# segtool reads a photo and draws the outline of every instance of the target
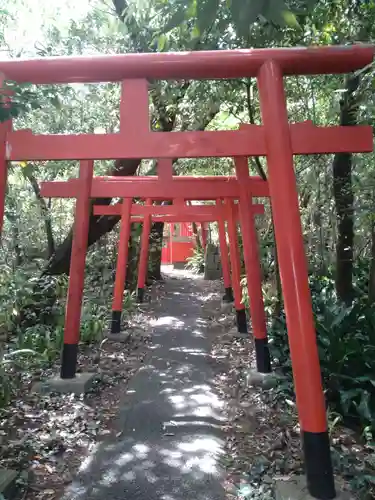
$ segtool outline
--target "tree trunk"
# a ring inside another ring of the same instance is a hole
[[[203,245],[201,241],[197,225],[195,222],[192,222],[192,231],[195,238],[197,251],[198,250],[201,250],[203,247]]]
[[[368,300],[371,305],[375,302],[375,222],[374,220],[372,224],[371,241],[371,260],[369,276],[369,277]]]
[[[69,270],[73,232],[73,227],[65,239],[57,249],[47,265],[43,273],[45,275],[52,275],[69,274]],[[120,219],[120,216],[95,216],[91,214],[90,218],[89,229],[88,246],[90,246],[100,239],[100,237],[112,230]],[[114,176],[133,176],[140,164],[141,160],[137,159],[131,160],[120,160],[116,161],[114,167],[108,174]],[[94,205],[109,205],[111,202],[111,198],[100,198],[91,200],[91,207]]]
[[[147,281],[149,282],[162,280],[161,269],[161,262],[163,242],[164,226],[164,222],[158,222],[152,224],[149,241],[149,254],[150,258],[148,271],[147,276]],[[156,203],[164,206],[171,205],[173,201],[165,201]],[[173,175],[177,174],[176,173],[173,167]]]
[[[137,274],[139,258],[139,238],[133,232],[129,239],[128,260],[127,264],[126,283],[126,288],[132,291],[136,290],[137,286]]]
[[[50,211],[45,200],[41,195],[39,186],[38,182],[33,173],[31,165],[27,165],[26,167],[21,170],[24,176],[30,183],[40,207],[40,211],[44,221],[47,244],[48,258],[51,258],[55,250],[54,238],[53,237],[52,227],[50,215]]]
[[[348,153],[337,153],[334,157],[332,166],[333,172],[333,189],[336,208],[337,231],[336,254],[336,273],[335,280],[336,292],[339,300],[349,306],[352,302],[354,293],[353,288],[353,254],[354,232],[354,199],[352,181],[352,154]],[[352,126],[357,124],[357,99],[355,93],[359,85],[359,76],[349,75],[346,79],[346,91],[340,103],[340,126]]]
[[[150,248],[149,252],[150,258],[150,263],[148,273],[148,280],[153,281],[159,281],[162,279],[161,270],[161,258],[163,238],[164,223],[158,222],[153,224],[150,234]]]
[[[11,232],[12,236],[12,248],[16,257],[12,261],[12,267],[15,272],[22,263],[22,252],[20,244],[19,229],[18,222],[19,224],[19,216],[17,213],[17,207],[12,198],[9,201],[10,207],[6,210],[4,214],[9,222]]]

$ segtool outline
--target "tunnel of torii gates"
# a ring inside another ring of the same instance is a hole
[[[111,333],[119,333],[121,328],[121,316],[127,267],[129,236],[132,222],[143,222],[137,284],[139,301],[143,300],[145,282],[148,264],[149,236],[152,222],[195,222],[204,223],[217,221],[219,229],[219,240],[225,290],[224,300],[230,302],[234,299],[238,332],[247,333],[246,311],[242,300],[240,255],[239,250],[236,225],[240,215],[245,259],[245,266],[247,270],[248,290],[256,351],[257,367],[260,372],[266,373],[270,371],[270,360],[267,342],[266,326],[261,284],[261,271],[257,248],[256,230],[251,213],[258,214],[264,213],[263,205],[251,205],[251,197],[247,197],[242,203],[235,204],[233,198],[240,198],[239,182],[236,177],[221,176],[205,177],[180,177],[172,175],[172,160],[162,159],[158,161],[158,177],[153,176],[126,178],[94,177],[91,188],[91,196],[97,198],[106,198],[115,197],[113,187],[119,196],[124,198],[124,202],[108,206],[98,205],[93,208],[94,216],[119,215],[121,220],[112,314]],[[235,163],[237,176],[253,196],[260,197],[268,196],[268,184],[258,177],[249,177],[247,158],[236,158]],[[80,189],[76,180],[44,182],[41,185],[41,194],[46,197],[76,197]],[[67,333],[74,337],[69,341],[69,345],[77,345],[79,340],[79,326],[73,331],[68,321],[81,313],[78,301],[73,300],[71,306],[77,309],[72,317],[67,311],[66,325]],[[76,359],[63,358],[62,369],[62,377],[73,377],[76,371]],[[216,205],[186,205],[186,200],[207,200],[214,197],[216,193],[226,194],[225,203],[219,198]],[[146,205],[132,204],[132,198],[141,196],[133,194],[143,192],[145,185],[152,184],[152,197],[147,198]],[[153,197],[157,200],[164,199],[173,191],[175,202],[171,205],[153,205]],[[225,225],[227,221],[231,266],[229,261]],[[84,273],[84,259],[78,273]]]
[[[137,297],[139,302],[143,302],[148,265],[149,241],[151,226],[151,222],[173,223],[178,222],[198,222],[202,224],[218,221],[220,251],[225,292],[223,300],[227,302],[235,302],[237,326],[239,333],[247,333],[247,325],[245,309],[242,299],[242,291],[240,283],[240,273],[241,269],[237,230],[236,226],[239,216],[239,206],[230,199],[225,199],[225,206],[219,198],[216,205],[201,205],[187,206],[182,198],[176,200],[174,204],[165,206],[153,205],[152,199],[146,199],[146,205],[131,204],[131,198],[126,198],[124,202],[108,206],[99,205],[94,207],[93,211],[94,215],[117,215],[121,217],[120,234],[112,311],[111,333],[120,333],[122,304],[126,276],[129,238],[131,222],[143,222],[137,281]],[[252,282],[253,287],[249,287],[249,295],[252,294],[252,304],[254,312],[252,314],[254,337],[257,354],[256,358],[258,371],[265,373],[270,372],[270,358],[267,342],[265,317],[262,297],[260,264],[258,260],[257,249],[248,252],[246,260],[248,265],[247,279]],[[260,205],[250,205],[240,212],[242,216],[241,223],[242,233],[252,236],[251,247],[256,247],[256,236],[253,218],[248,215],[264,213],[264,207]],[[228,230],[231,267],[229,259],[225,225],[225,218],[228,222]],[[204,186],[199,186],[200,179],[196,178],[194,182],[199,192]],[[248,250],[249,237],[244,243]],[[183,189],[184,182],[180,184]],[[172,172],[172,161],[170,165]]]
[[[80,178],[63,183],[52,183],[42,189],[50,196],[67,196],[77,198],[62,358],[62,376],[74,378],[79,334],[80,313],[91,198],[104,197],[122,197],[122,233],[129,231],[129,214],[137,216],[136,210],[153,210],[153,208],[137,208],[132,205],[132,198],[156,200],[197,199],[197,186],[202,186],[198,199],[227,199],[225,210],[233,210],[233,199],[239,200],[239,214],[245,246],[245,265],[253,274],[255,269],[248,265],[246,258],[255,260],[256,245],[252,245],[252,197],[262,196],[257,190],[266,190],[270,197],[286,316],[297,403],[305,461],[308,490],[313,497],[323,500],[333,499],[336,495],[332,467],[325,406],[312,309],[293,161],[293,155],[369,152],[373,149],[372,126],[318,127],[311,122],[289,123],[287,111],[283,77],[295,75],[340,74],[362,69],[373,61],[373,46],[358,44],[351,46],[215,51],[89,56],[0,61],[0,72],[3,78],[21,83],[46,84],[121,82],[120,132],[112,134],[35,135],[29,130],[13,131],[10,121],[0,125],[0,222],[3,218],[8,161],[80,160]],[[148,82],[156,80],[233,79],[246,77],[257,78],[262,125],[245,125],[236,130],[209,131],[155,132],[150,130]],[[182,180],[169,176],[168,169],[159,164],[158,179],[134,178],[126,181],[117,177],[93,178],[93,160],[202,158],[203,157],[230,157],[236,159],[236,178],[224,182],[206,178]],[[268,168],[268,183],[251,177],[245,183],[243,177],[248,177],[247,157],[265,156]],[[257,270],[250,278],[250,289],[254,285],[255,295],[250,294],[250,310],[256,339],[254,296],[259,300]],[[233,231],[236,217],[215,213],[216,221],[227,220],[229,232]],[[237,258],[232,256],[232,284],[235,294]],[[121,245],[119,251],[124,253],[127,245]],[[3,94],[4,103],[11,98]],[[237,294],[236,307],[240,307]]]

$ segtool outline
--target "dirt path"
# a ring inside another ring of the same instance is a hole
[[[120,406],[120,413],[111,436],[95,447],[81,466],[75,479],[65,492],[63,499],[86,500],[91,499],[128,500],[225,500],[219,461],[223,451],[223,404],[214,389],[214,369],[210,361],[211,343],[206,332],[208,322],[207,313],[210,284],[200,279],[186,278],[183,272],[174,271],[167,279],[154,311],[155,317],[150,326],[152,340],[142,366],[128,384]]]
[[[107,342],[100,347],[87,347],[80,355],[80,368],[97,372],[101,379],[94,391],[84,397],[69,395],[33,395],[28,391],[34,379],[27,380],[10,406],[0,411],[0,468],[31,470],[31,479],[23,495],[24,500],[89,500],[101,497],[111,500],[274,500],[274,478],[303,474],[303,468],[298,421],[294,402],[284,398],[277,387],[249,386],[248,369],[255,367],[251,336],[238,338],[232,311],[220,311],[221,283],[208,282],[182,271],[172,271],[164,283],[152,287],[151,298],[128,322],[133,337],[127,344]],[[342,489],[364,490],[361,478],[364,463],[370,462],[373,448],[364,446],[359,437],[346,429],[332,426],[331,433],[336,478]],[[358,493],[357,499],[371,498]]]

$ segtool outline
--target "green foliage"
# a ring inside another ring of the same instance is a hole
[[[23,113],[40,108],[40,103],[38,99],[37,93],[30,84],[25,83],[21,84],[10,80],[4,80],[0,89],[0,95],[3,99],[0,99],[0,123],[16,117]]]
[[[25,329],[19,332],[16,344],[16,349],[30,349],[41,355],[38,361],[42,361],[45,366],[48,366],[55,361],[59,354],[63,345],[63,339],[64,331],[63,324],[55,326],[40,324]]]
[[[355,492],[356,498],[366,500],[371,500],[374,498],[375,490],[375,482],[374,465],[373,461],[361,460],[362,457],[355,454],[348,453],[348,449],[341,450],[334,447],[331,450],[333,464],[335,468],[350,484],[352,491]]]
[[[80,338],[82,343],[87,344],[93,344],[99,342],[103,337],[103,332],[106,327],[108,312],[103,306],[94,306],[91,310],[85,311],[84,315],[82,316],[81,321]]]
[[[0,264],[0,298],[2,302],[2,309],[0,317],[0,335],[7,339],[5,343],[5,353],[2,361],[0,356],[0,407],[7,404],[14,396],[23,377],[28,377],[36,369],[44,369],[52,366],[58,361],[63,343],[65,307],[68,280],[66,276],[40,278],[38,266],[25,255],[25,262],[14,268],[6,258]],[[111,258],[113,254],[113,245],[99,243],[89,254],[87,260],[87,276],[81,316],[80,341],[82,345],[98,345],[102,340],[104,330],[109,327],[110,305],[113,288],[113,264]],[[124,314],[131,312],[134,302],[134,294],[126,293],[124,299]],[[117,237],[113,237],[113,243],[117,243]],[[2,243],[7,244],[6,237]],[[3,252],[7,249],[3,246]]]
[[[326,277],[310,278],[320,361],[326,396],[331,409],[341,415],[349,425],[375,426],[375,305],[369,305],[363,298],[357,298],[351,307],[346,307],[338,303],[336,299],[332,280]],[[272,354],[277,361],[278,365],[287,378],[279,388],[280,393],[287,391],[291,397],[293,391],[290,355],[286,330],[285,315],[283,311],[270,332]]]
[[[187,259],[187,264],[186,268],[198,274],[199,273],[203,272],[204,267],[204,263],[205,257],[203,248],[201,247],[196,246],[194,249],[193,255]]]
[[[7,405],[11,401],[12,397],[16,390],[22,370],[25,370],[25,367],[29,367],[34,362],[40,361],[40,357],[38,353],[30,349],[25,348],[14,350],[6,354],[2,354],[0,361],[0,407]]]
[[[136,295],[135,291],[129,292],[131,291],[126,290],[124,293],[123,304],[123,311],[125,315],[130,313],[134,309],[135,305],[135,299]]]
[[[35,29],[37,43],[19,43],[22,33],[20,20],[29,27],[29,6],[23,1],[17,0],[12,4],[3,2],[7,10],[0,10],[0,44],[9,57],[31,56],[88,55],[99,53],[153,52],[319,45],[360,42],[374,43],[375,10],[373,2],[296,0],[114,0],[117,18],[101,0],[90,0],[90,10],[80,17],[63,2],[54,12],[57,19],[43,18],[40,30]],[[368,305],[368,277],[372,254],[370,237],[375,210],[374,197],[375,174],[373,156],[357,155],[353,161],[354,224],[355,228],[355,264],[365,276],[356,281],[356,300],[351,308],[342,308],[337,301],[331,276],[336,264],[337,221],[332,193],[332,156],[295,156],[304,237],[311,275],[318,276],[311,280],[320,354],[326,392],[333,418],[332,429],[341,417],[345,423],[362,427],[365,438],[372,441],[374,429],[374,363],[373,306]],[[50,366],[58,358],[63,338],[63,326],[67,277],[39,279],[47,258],[45,220],[50,220],[56,247],[68,236],[73,217],[73,203],[69,200],[46,202],[46,211],[42,211],[30,179],[20,174],[19,165],[10,166],[4,228],[0,250],[0,331],[9,334],[5,354],[27,349],[29,353],[8,363],[0,364],[0,404],[8,401],[16,387],[19,376],[29,375],[35,366]],[[37,133],[69,134],[118,131],[120,85],[116,83],[94,85],[34,86],[6,82],[0,107],[0,122],[14,116],[15,128],[30,128]],[[258,94],[254,78],[228,81],[188,82],[154,81],[150,83],[150,116],[152,130],[235,130],[241,122],[261,123]],[[99,342],[109,319],[118,233],[116,229],[104,240],[99,241],[88,253],[82,318],[81,341],[86,344]],[[312,119],[318,126],[339,124],[340,100],[346,92],[342,76],[285,78],[290,122]],[[266,202],[266,215],[257,220],[265,285],[266,309],[272,319],[271,346],[287,379],[278,389],[280,395],[294,397],[284,314],[276,320],[271,316],[278,306],[274,282],[276,267],[269,207]],[[234,166],[230,159],[179,159],[174,166],[179,175],[232,175]],[[358,90],[358,122],[373,124],[375,104],[373,90],[374,70],[371,66],[363,72]],[[38,186],[39,181],[74,177],[77,173],[77,162],[34,162],[29,166]],[[197,250],[188,266],[198,272],[204,265],[203,250]],[[140,229],[135,227],[130,261],[136,264]],[[110,161],[97,161],[96,174],[105,174],[112,165]],[[367,487],[371,481],[365,473],[357,475],[358,489]],[[128,312],[134,303],[132,293],[125,293],[124,306]],[[14,23],[17,37],[5,33],[10,23]],[[43,0],[32,5],[33,11],[40,3],[55,9],[54,3]],[[141,166],[142,174],[153,169],[145,160]],[[258,173],[258,164],[250,162],[252,175]],[[10,91],[13,96],[9,108],[5,98]],[[154,254],[159,247],[159,243],[150,247]],[[260,164],[267,172],[266,163],[261,157]]]
[[[162,29],[164,34],[176,28],[186,27],[191,30],[193,38],[211,31],[217,26],[223,31],[233,25],[239,37],[248,38],[251,26],[255,24],[264,25],[269,24],[276,27],[283,27],[300,28],[297,18],[296,13],[304,16],[313,9],[318,0],[296,1],[288,4],[283,0],[194,0],[175,0],[171,2],[166,2],[162,0],[158,0],[154,2],[149,2],[155,9],[160,11],[167,20]]]

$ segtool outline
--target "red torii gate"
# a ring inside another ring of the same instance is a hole
[[[173,205],[162,206],[158,205],[152,205],[152,199],[147,199],[147,205],[131,205],[131,218],[121,203],[108,206],[94,206],[94,215],[121,215],[121,225],[136,222],[144,222],[141,240],[141,246],[138,275],[138,299],[142,303],[144,294],[144,287],[146,279],[151,221],[158,222],[208,222],[219,221],[219,241],[221,253],[225,292],[225,297],[231,301],[232,291],[227,245],[225,235],[225,219],[228,218],[228,228],[230,225],[230,248],[233,265],[233,286],[238,332],[247,333],[246,315],[242,300],[242,293],[240,285],[240,260],[236,230],[234,225],[239,217],[238,203],[231,207],[231,200],[227,199],[225,208],[219,198],[216,205],[198,205],[188,206],[181,200]],[[119,280],[116,272],[115,291],[112,312],[111,332],[116,333],[120,332],[121,315],[124,286],[123,275]],[[121,240],[121,236],[129,238],[130,230],[121,232],[117,265],[117,269],[126,269],[126,260],[127,254],[123,251],[128,245],[128,240]],[[266,346],[261,355],[257,357],[258,371],[263,372],[270,372],[270,364],[268,346]],[[263,313],[263,323],[260,329],[255,322],[254,329],[255,343],[259,340],[266,338],[265,318]],[[247,276],[250,281],[260,268],[260,263],[249,259],[247,266]],[[260,205],[248,205],[247,212],[254,215],[264,213],[264,207]],[[261,286],[261,279],[255,292],[260,298],[261,306],[258,313],[251,314],[255,318],[264,311]],[[250,216],[247,225],[244,219],[245,229],[252,227],[254,223]]]
[[[261,278],[255,227],[251,217],[252,196],[268,196],[268,183],[257,177],[249,177],[248,168],[241,180],[250,197],[244,198],[245,210],[238,209],[229,198],[241,198],[241,182],[235,177],[218,176],[213,178],[201,177],[180,177],[172,175],[172,160],[159,160],[160,176],[127,178],[109,177],[93,177],[90,196],[108,198],[112,196],[125,198],[124,203],[111,206],[100,206],[95,208],[94,215],[121,214],[120,238],[111,328],[112,333],[120,332],[122,305],[127,263],[131,216],[138,215],[170,215],[177,215],[180,222],[185,220],[196,221],[204,215],[206,221],[218,220],[220,225],[227,218],[232,267],[234,299],[238,332],[247,333],[246,313],[242,300],[242,292],[240,284],[240,261],[236,227],[235,222],[239,212],[244,235],[254,235],[249,245],[255,248],[248,248],[249,238],[244,238],[244,253],[248,253],[245,259],[248,274],[250,305],[256,348],[257,369],[264,373],[270,372],[270,358],[268,346],[263,302],[261,288]],[[80,314],[80,305],[82,298],[78,293],[81,289],[77,287],[77,295],[71,299],[72,309],[67,308],[67,316],[65,328],[66,338],[64,345],[74,346],[75,355],[63,357],[61,372],[63,378],[73,377],[76,371],[77,349],[79,339],[78,318]],[[81,190],[77,180],[43,182],[41,186],[41,194],[46,197],[79,197]],[[204,199],[213,198],[214,193],[226,193],[227,207],[226,211],[211,205],[197,207],[183,205],[186,199]],[[81,275],[83,283],[84,263],[80,251],[80,256],[74,259],[72,254],[70,274]],[[148,206],[132,205],[132,197],[144,197],[144,182],[148,183],[153,194],[148,199]],[[151,206],[152,199],[167,199],[173,191],[177,205]],[[230,278],[225,277],[226,297],[230,297],[232,293]],[[260,213],[264,207],[253,206],[254,213]],[[143,261],[141,274],[145,273],[145,261]],[[207,189],[209,185],[214,185],[215,191]],[[224,240],[221,238],[222,248],[225,253]],[[70,315],[76,317],[76,321],[70,320]],[[73,347],[65,347],[68,353]],[[69,326],[72,322],[75,331]],[[80,264],[75,265],[76,259]]]
[[[0,221],[3,220],[7,170],[7,161],[80,159],[81,163],[76,209],[76,225],[81,225],[73,245],[72,262],[81,258],[86,246],[93,166],[93,159],[204,157],[211,156],[242,157],[263,155],[267,158],[270,192],[295,385],[297,403],[304,449],[308,489],[311,495],[322,500],[332,499],[336,496],[333,477],[327,428],[325,402],[323,393],[299,211],[293,160],[293,154],[306,154],[348,152],[371,152],[373,144],[371,127],[317,127],[310,123],[289,124],[286,107],[283,76],[344,73],[360,69],[373,61],[374,47],[359,45],[352,46],[222,51],[209,51],[154,54],[134,54],[88,57],[59,57],[25,61],[20,59],[0,62],[0,72],[8,79],[39,84],[82,82],[123,81],[120,109],[120,134],[57,136],[33,135],[28,132],[12,132],[9,123],[0,124]],[[239,78],[257,77],[263,126],[250,125],[240,131],[185,132],[157,133],[149,131],[149,121],[147,79],[202,79]],[[82,288],[82,283],[70,275],[68,302],[73,292],[73,283]],[[76,350],[64,344],[63,356],[76,356]],[[153,197],[148,185],[148,192],[142,193],[144,198]],[[164,199],[174,199],[173,192]],[[93,182],[93,192],[98,188]],[[212,199],[222,196],[216,193]]]
[[[112,333],[119,333],[121,325],[121,316],[124,286],[126,278],[126,265],[128,254],[128,247],[125,242],[130,238],[130,209],[132,215],[149,213],[160,214],[171,214],[170,206],[158,207],[135,205],[131,208],[130,201],[132,197],[143,197],[148,194],[148,200],[173,198],[177,201],[214,199],[216,196],[240,198],[244,187],[249,196],[244,198],[244,202],[251,206],[251,198],[269,196],[268,184],[259,177],[250,177],[247,166],[235,159],[236,169],[241,177],[241,181],[232,176],[213,176],[209,177],[173,176],[171,159],[159,159],[158,176],[134,177],[129,178],[105,176],[92,178],[91,197],[126,197],[126,202],[122,204],[119,254],[117,265],[115,291],[113,303],[111,329]],[[270,371],[270,357],[267,338],[264,308],[261,290],[261,276],[255,228],[248,218],[248,211],[240,209],[241,223],[245,228],[243,241],[246,267],[253,272],[248,274],[248,284],[250,307],[253,326],[257,368],[261,372],[266,373]],[[233,279],[232,284],[224,267],[225,299],[231,299],[233,288],[238,332],[247,333],[246,311],[242,302],[242,292],[240,284],[240,264],[238,243],[235,225],[235,212],[232,213],[231,203],[228,199],[228,228]],[[76,297],[71,299],[72,309],[67,308],[67,319],[65,324],[67,353],[74,348],[76,352],[79,338],[78,319],[74,321],[69,315],[79,318],[81,298],[78,294],[80,287],[76,287],[77,293]],[[78,197],[81,189],[77,178],[66,181],[42,182],[41,187],[41,194],[46,197]],[[63,357],[61,372],[63,379],[75,376],[77,356],[76,354]],[[199,215],[194,206],[183,208],[184,215],[190,215],[189,221],[199,221],[194,218]],[[70,273],[84,274],[84,260],[73,272],[73,259]],[[97,214],[102,216],[106,213],[106,207],[100,206]],[[218,220],[220,225],[223,218],[218,211],[212,220]],[[212,208],[207,206],[200,209],[200,213],[207,211],[212,212]],[[141,275],[145,272],[142,264]],[[72,332],[71,324],[75,326]],[[112,212],[112,207],[107,207]],[[222,249],[224,244],[222,237]]]

